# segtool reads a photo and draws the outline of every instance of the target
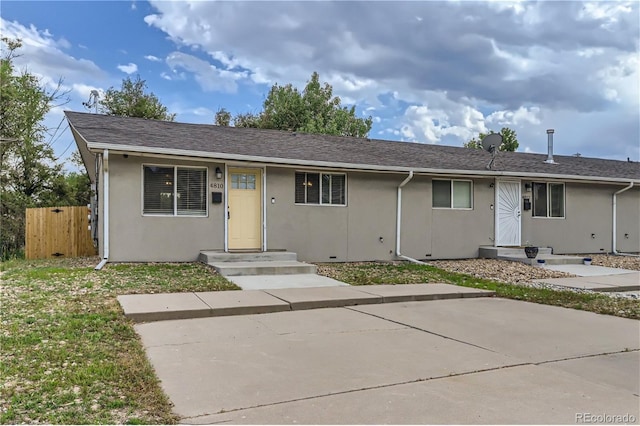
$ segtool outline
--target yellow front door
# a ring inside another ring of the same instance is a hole
[[[251,169],[229,168],[228,185],[228,250],[260,250],[262,243],[261,221],[262,211],[261,192],[262,187],[261,183],[262,169]]]

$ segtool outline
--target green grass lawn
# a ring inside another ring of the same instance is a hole
[[[580,293],[522,286],[478,278],[463,274],[448,272],[429,265],[423,265],[407,263],[392,264],[388,263],[360,263],[344,264],[318,264],[320,274],[354,285],[390,284],[427,283],[446,283],[495,291],[497,296],[506,298],[583,310],[634,319],[640,319],[640,301],[626,298],[616,298],[601,294],[593,293]]]
[[[152,264],[108,265],[101,271],[94,271],[98,258],[88,259],[61,259],[41,261],[15,260],[1,264],[0,391],[0,423],[104,424],[125,423],[176,423],[170,404],[163,392],[130,321],[124,317],[116,299],[119,294],[225,290],[238,288],[202,264]]]

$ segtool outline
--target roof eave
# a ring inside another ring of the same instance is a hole
[[[576,181],[607,182],[612,183],[629,183],[640,184],[640,179],[624,178],[613,178],[597,176],[589,176],[558,174],[502,171],[490,170],[474,170],[419,168],[396,166],[384,166],[364,164],[318,161],[256,156],[214,152],[175,149],[100,143],[90,143],[85,140],[89,149],[93,151],[101,151],[107,149],[111,151],[118,151],[130,153],[168,155],[173,156],[249,162],[271,164],[276,164],[311,167],[334,168],[353,170],[389,172],[409,172],[429,174],[438,174],[489,177],[504,177],[523,178],[556,179]]]

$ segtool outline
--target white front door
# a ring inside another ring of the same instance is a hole
[[[497,180],[496,184],[495,235],[495,246],[520,246],[521,242],[521,212],[520,208],[521,196],[521,186],[520,181],[507,181]]]

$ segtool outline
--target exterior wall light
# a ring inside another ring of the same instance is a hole
[[[217,179],[222,179],[222,171],[220,167],[216,167],[215,171],[215,175]]]

